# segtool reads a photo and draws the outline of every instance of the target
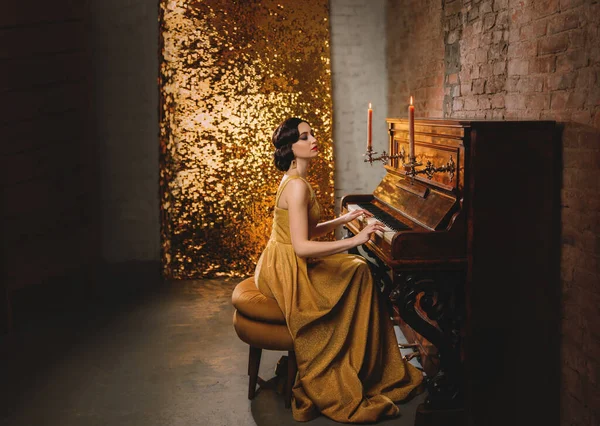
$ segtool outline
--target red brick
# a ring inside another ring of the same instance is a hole
[[[479,35],[479,39],[478,46],[482,47],[487,49],[492,42],[492,31],[488,31],[490,32],[483,32],[483,33]]]
[[[569,355],[564,358],[564,363],[563,365],[574,371],[578,373],[579,377],[587,375],[587,367],[586,356],[582,353],[581,348],[574,345],[573,346],[564,344],[569,349],[568,351]]]
[[[570,12],[568,13],[562,13],[559,15],[554,17],[549,21],[547,30],[549,34],[553,34],[577,28],[579,25],[579,12]]]
[[[593,121],[593,125],[596,129],[600,130],[600,111],[599,111],[597,112],[596,113]]]
[[[575,48],[584,47],[585,45],[585,38],[586,38],[584,30],[573,30],[568,32],[569,39],[569,43],[571,47],[571,48]]]
[[[508,75],[527,75],[529,72],[529,61],[526,59],[513,59],[508,61]]]
[[[577,74],[573,73],[565,73],[561,74],[552,74],[548,76],[548,90],[561,90],[573,88],[575,84]]]
[[[481,96],[479,99],[478,104],[480,109],[486,110],[491,109],[491,103],[489,97],[485,96]]]
[[[521,93],[541,92],[543,89],[543,85],[545,78],[543,77],[538,77],[534,76],[532,77],[522,77],[517,86],[517,91]]]
[[[460,98],[455,98],[454,100],[453,98],[452,110],[455,111],[459,111],[463,109],[464,107],[464,100]]]
[[[562,33],[545,37],[538,42],[538,54],[543,55],[562,52],[566,50],[569,46],[569,37],[568,33]]]
[[[474,6],[469,10],[467,12],[467,21],[470,22],[478,18],[479,18],[479,8],[478,6]]]
[[[556,71],[569,71],[580,68],[588,66],[588,59],[587,52],[584,51],[584,49],[577,49],[575,50],[571,50],[561,55],[557,55],[557,66]]]
[[[506,84],[506,88],[507,92],[513,92],[517,91],[517,87],[519,83],[520,77],[518,76],[511,76],[507,78]]]
[[[506,61],[500,61],[493,64],[493,74],[496,75],[500,75],[505,73],[506,69]]]
[[[586,106],[591,108],[595,107],[600,106],[600,86],[599,88],[597,84],[596,86],[591,86],[594,87],[594,88],[588,92],[588,96],[585,104]]]
[[[573,302],[575,303],[565,303],[562,305],[561,314],[563,326],[564,330],[569,334],[575,334],[582,328],[583,324],[579,303]]]
[[[458,82],[458,75],[455,73],[447,76],[448,78],[448,84],[452,84],[451,85],[459,83]]]
[[[501,30],[505,30],[509,29],[510,17],[509,12],[507,11],[502,11],[498,13],[496,21],[496,29]]]
[[[525,107],[525,97],[519,94],[508,94],[506,95],[505,96],[505,105],[507,110],[517,110],[524,109]]]
[[[494,27],[496,23],[496,15],[490,13],[490,14],[485,15],[483,19],[483,29],[484,31],[488,31]]]
[[[500,110],[492,110],[492,112],[491,119],[496,120],[504,120],[505,118],[505,114],[504,110]]]
[[[486,63],[488,58],[487,59],[488,50],[487,48],[483,49],[482,47],[475,52],[475,61],[478,63]]]
[[[508,5],[508,0],[494,0],[493,5],[493,11],[498,11],[507,9]]]
[[[520,28],[520,32],[519,37],[522,40],[529,40],[533,38],[533,23],[529,23],[529,24],[524,25]]]
[[[526,98],[525,104],[528,109],[535,110],[549,109],[550,105],[550,94],[530,94]]]
[[[518,43],[512,43],[508,45],[508,58],[528,58],[536,56],[537,47],[537,43],[533,41],[525,41]]]
[[[481,94],[485,93],[485,79],[480,78],[480,79],[473,80],[473,89],[472,87],[473,94]]]
[[[566,92],[562,91],[560,92],[553,92],[551,95],[551,109],[554,110],[562,110],[566,108],[567,101],[568,97],[568,93]]]
[[[508,39],[509,43],[516,42],[520,40],[520,30],[518,26],[513,27],[515,28],[509,28],[508,33]]]
[[[588,358],[586,368],[587,372],[587,376],[591,383],[595,385],[600,384],[600,363],[593,357]],[[597,358],[600,358],[600,353],[593,355]]]
[[[445,5],[444,3],[444,10],[445,16],[455,15],[456,14],[460,12],[462,8],[462,2],[460,1],[456,1],[449,3],[447,1]]]
[[[493,108],[504,108],[505,104],[504,95],[500,94],[494,94],[491,98],[491,104]]]
[[[489,63],[486,63],[479,66],[479,77],[482,78],[491,77],[493,74],[493,65]]]
[[[477,110],[477,100],[475,97],[471,96],[465,98],[464,109],[465,110],[469,111],[473,111]]]
[[[480,5],[480,14],[484,15],[492,12],[492,6],[493,0],[484,0]]]
[[[560,7],[561,11],[564,11],[574,7],[578,6],[584,2],[584,0],[560,0]]]
[[[488,62],[492,62],[505,59],[506,53],[506,44],[504,43],[495,43],[491,45],[490,46],[488,50]],[[494,32],[494,34],[498,33],[502,33],[500,32]]]
[[[588,131],[582,130],[577,133],[578,145],[581,149],[597,150],[600,146],[600,134],[597,132],[592,130]]]
[[[578,149],[566,148],[563,151],[563,167],[579,168],[580,164],[580,158],[579,154],[580,152]],[[568,198],[572,201],[577,199],[577,193],[568,193]]]
[[[569,95],[567,102],[567,107],[570,108],[583,108],[584,105],[587,97],[587,94],[584,92],[571,92]]]
[[[537,38],[547,34],[547,20],[543,19],[540,20],[538,20],[533,23],[533,36]]]
[[[536,16],[540,18],[549,15],[559,12],[560,8],[559,4],[559,0],[537,0],[534,4],[534,9],[536,13]]]
[[[511,26],[515,25],[518,27],[524,25],[532,20],[532,10],[529,8],[517,9],[510,7],[510,18]]]
[[[556,56],[547,56],[543,57],[539,57],[532,60],[530,64],[530,69],[532,73],[550,73],[555,72],[556,64]]]
[[[581,89],[585,89],[589,90],[590,88],[595,87],[596,78],[596,72],[592,67],[587,67],[578,70],[577,72],[576,87]]]
[[[589,124],[591,124],[592,120],[592,115],[590,111],[588,110],[584,110],[582,111],[574,111],[572,114],[572,121],[576,123]]]
[[[561,393],[560,412],[560,425],[581,426],[586,426],[591,425],[590,420],[590,414],[589,410],[581,401],[583,398],[583,386],[580,384],[572,388],[575,390],[566,389]],[[562,381],[564,385],[571,385],[570,381],[565,379]]]
[[[491,94],[497,93],[503,91],[505,87],[505,84],[506,80],[504,75],[499,75],[497,76],[489,77],[486,83],[486,93]]]
[[[500,42],[504,39],[506,31],[498,30],[499,31],[494,31],[493,33],[492,42],[496,44]]]

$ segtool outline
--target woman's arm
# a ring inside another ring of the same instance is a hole
[[[310,198],[310,193],[308,188],[304,182],[298,179],[289,182],[282,194],[288,206],[288,213],[292,245],[296,254],[300,257],[321,257],[345,251],[351,248],[362,244],[369,240],[371,234],[376,231],[383,231],[384,227],[381,223],[375,223],[367,226],[358,234],[353,237],[341,240],[333,241],[310,241],[309,236],[308,209]]]
[[[325,235],[334,230],[339,226],[347,223],[364,214],[367,217],[372,217],[372,214],[366,210],[360,209],[345,214],[334,219],[329,221],[317,224],[310,234],[310,238],[316,238]]]

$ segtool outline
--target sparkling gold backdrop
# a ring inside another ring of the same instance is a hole
[[[161,0],[161,59],[160,80],[161,99],[160,148],[161,231],[163,272],[166,277],[180,279],[208,276],[244,276],[252,273],[256,262],[270,234],[275,193],[282,175],[273,165],[271,135],[281,121],[290,116],[302,117],[312,125],[320,145],[320,158],[313,165],[309,177],[324,209],[324,219],[333,217],[334,197],[328,7],[328,0],[283,1],[259,0]]]

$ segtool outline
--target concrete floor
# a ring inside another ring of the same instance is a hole
[[[239,280],[221,279],[170,283],[144,290],[138,285],[135,290],[108,297],[91,296],[93,303],[79,305],[79,309],[64,307],[25,323],[8,336],[0,336],[0,392],[0,426],[98,426],[103,425],[156,426],[160,425],[179,426],[238,426],[297,425],[289,409],[285,409],[283,397],[270,389],[261,390],[252,402],[247,399],[247,345],[239,340],[232,326],[231,292]],[[415,408],[426,396],[421,395],[401,407],[403,417],[379,423],[400,426],[413,424]],[[275,365],[283,353],[264,350],[259,375],[266,380],[273,378]],[[308,424],[315,426],[339,424],[321,416]]]

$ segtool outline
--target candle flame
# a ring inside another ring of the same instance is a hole
[[[371,103],[369,103],[369,107],[367,108],[371,109],[372,108]]]
[[[410,105],[413,105],[413,98],[411,95],[410,100]]]

